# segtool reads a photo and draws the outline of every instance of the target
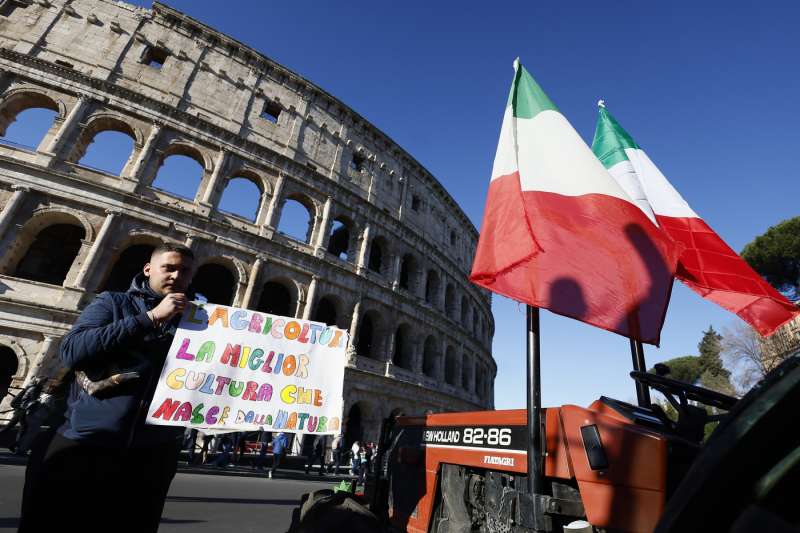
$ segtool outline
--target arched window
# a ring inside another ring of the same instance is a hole
[[[469,306],[469,302],[467,296],[463,296],[461,300],[461,321],[462,327],[467,328],[468,326]]]
[[[120,175],[132,152],[135,140],[127,134],[115,131],[103,131],[94,136],[84,156],[80,160],[78,164],[116,175]]]
[[[455,350],[452,346],[448,346],[446,354],[445,365],[445,382],[454,386],[458,384],[457,367],[457,360]]]
[[[447,316],[448,316],[456,320],[457,316],[455,288],[452,284],[448,284],[445,291],[445,309]]]
[[[429,336],[425,341],[424,345],[423,360],[423,373],[427,376],[432,377],[436,377],[438,364],[439,358],[438,360],[439,355],[437,351],[436,343],[433,337]]]
[[[373,320],[371,316],[367,314],[362,319],[358,332],[358,338],[356,344],[356,351],[359,356],[374,358],[374,338],[375,330]]]
[[[475,391],[480,399],[483,394],[483,373],[481,368],[477,365],[475,376]]]
[[[371,243],[368,264],[369,270],[378,273],[382,272],[384,261],[384,240],[380,237],[375,237]]]
[[[219,210],[228,213],[247,219],[254,222],[256,218],[260,205],[262,194],[262,190],[252,179],[244,177],[235,177],[228,180],[227,184],[223,192],[219,205]]]
[[[315,306],[314,311],[311,316],[311,320],[324,323],[328,325],[337,325],[337,311],[335,303],[331,299],[324,297],[319,299]]]
[[[0,112],[0,135],[5,141],[36,150],[46,134],[52,126],[55,119],[58,115],[58,106],[55,101],[46,96],[35,93],[13,94],[3,103]]]
[[[85,236],[84,227],[71,224],[55,224],[46,227],[38,233],[12,275],[17,277],[55,285],[62,285],[81,247],[81,243]]]
[[[417,271],[417,266],[414,257],[410,254],[406,254],[402,259],[399,280],[399,287],[413,293],[415,286]]]
[[[197,271],[192,280],[192,286],[196,292],[207,298],[209,302],[227,306],[232,305],[235,294],[236,284],[236,279],[229,269],[224,266],[214,263],[208,263],[201,266]]]
[[[349,224],[341,219],[337,218],[333,222],[330,233],[327,251],[333,255],[338,257],[343,260],[347,260],[350,246],[350,231]]]
[[[173,154],[166,157],[163,161],[152,184],[153,187],[186,199],[194,199],[204,174],[204,169],[201,163],[202,159],[198,154],[196,158],[181,154]]]
[[[18,362],[16,354],[10,347],[0,345],[0,401],[7,395],[14,375],[18,372]]]
[[[281,215],[278,227],[279,232],[293,239],[306,243],[310,242],[312,230],[313,231],[311,210],[298,200],[293,198],[288,198],[285,202],[281,210]]]
[[[51,127],[58,113],[50,109],[36,108],[21,111],[17,116],[15,121],[8,129],[2,139],[12,144],[36,150],[44,137]]]
[[[123,292],[128,290],[134,277],[143,270],[144,265],[149,262],[153,250],[156,246],[148,244],[137,244],[126,248],[120,255],[113,267],[102,289],[108,291],[119,291]]]
[[[291,291],[284,284],[277,281],[270,281],[264,284],[258,304],[256,308],[257,311],[280,316],[294,316],[294,304]]]
[[[462,364],[462,380],[461,385],[464,390],[469,390],[469,386],[472,373],[472,361],[470,357],[464,356]]]
[[[403,324],[396,329],[395,340],[395,348],[393,356],[393,363],[398,366],[408,370],[413,370],[413,356],[411,342],[410,326]]]
[[[431,270],[427,273],[425,292],[425,301],[434,306],[438,305],[439,282],[439,276],[435,271]]]
[[[360,406],[364,402],[359,402],[352,405],[345,420],[345,424],[343,437],[345,450],[349,450],[354,442],[363,440],[362,410]]]

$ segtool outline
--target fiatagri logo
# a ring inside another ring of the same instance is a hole
[[[514,465],[514,458],[512,457],[486,456],[484,456],[483,460],[484,464],[493,465],[513,467]]]

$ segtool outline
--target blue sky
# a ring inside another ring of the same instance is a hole
[[[224,4],[183,0],[169,2],[173,7],[257,49],[332,93],[398,142],[440,180],[475,224],[479,227],[503,111],[512,74],[512,61],[517,56],[589,144],[594,132],[597,99],[604,98],[610,111],[627,129],[693,207],[736,251],[770,226],[797,215],[800,106],[800,71],[797,52],[800,3],[698,2],[490,2],[273,2],[241,1]],[[627,339],[545,312],[542,318],[543,404],[587,404],[603,393],[626,401],[635,398]],[[659,349],[645,347],[648,364],[695,352],[703,330],[711,324],[720,331],[738,318],[705,301],[676,282]],[[497,327],[492,351],[499,367],[495,387],[497,408],[525,406],[524,306],[497,296],[492,304]]]

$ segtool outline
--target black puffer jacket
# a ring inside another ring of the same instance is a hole
[[[91,380],[100,380],[119,373],[137,371],[140,377],[94,396],[89,395],[75,382],[71,383],[66,421],[59,431],[65,437],[95,445],[117,447],[121,446],[142,447],[153,446],[178,437],[184,432],[182,428],[144,425],[144,419],[179,319],[156,329],[146,313],[157,305],[163,298],[153,291],[143,273],[138,273],[127,292],[103,292],[82,313],[71,330],[62,340],[59,357],[68,369],[84,371]]]

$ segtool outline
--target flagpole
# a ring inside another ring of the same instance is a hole
[[[631,338],[629,339],[633,366],[634,370],[640,372],[647,372],[646,363],[645,363],[643,346],[642,342]],[[642,383],[635,381],[638,405],[642,407],[651,407],[651,400],[648,387]]]
[[[528,433],[527,446],[527,457],[528,491],[532,496],[543,493],[543,479],[542,444],[540,355],[540,333],[539,308],[528,305],[527,310],[527,429]]]

